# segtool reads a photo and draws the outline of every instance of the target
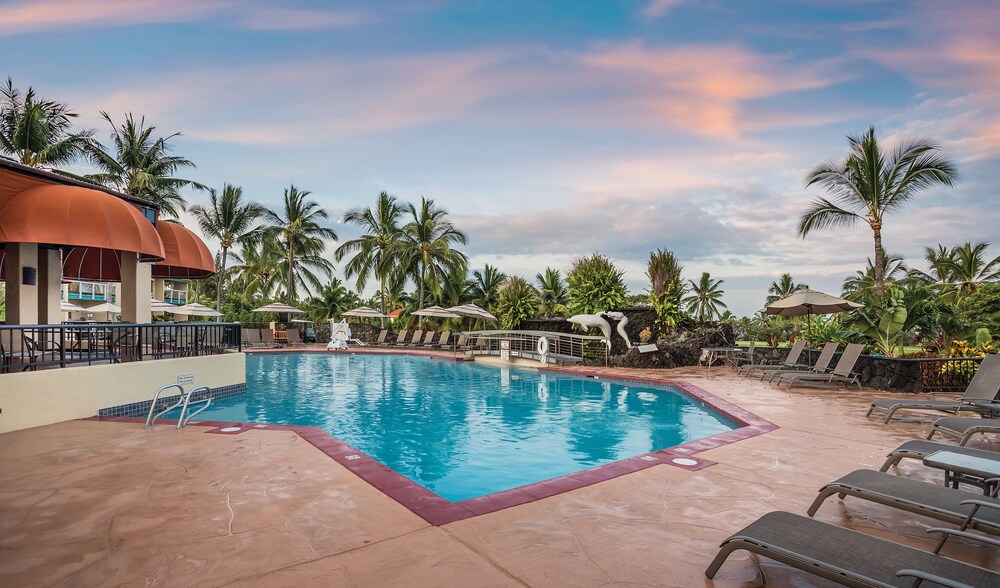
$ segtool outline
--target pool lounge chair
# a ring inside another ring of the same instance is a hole
[[[897,410],[933,410],[957,414],[962,411],[974,411],[983,414],[1000,413],[1000,355],[990,354],[984,357],[975,374],[961,398],[949,401],[937,400],[904,400],[897,398],[877,398],[872,401],[866,416],[870,416],[874,412],[885,413],[885,423],[889,423]]]
[[[799,359],[806,343],[804,339],[800,339],[793,344],[784,362],[777,364],[757,364],[749,363],[738,366],[738,374],[746,376],[749,376],[751,372],[758,370],[762,372],[761,380],[766,372],[772,370],[797,370],[810,368],[809,364],[805,364],[799,363]]]
[[[464,333],[461,333],[454,344],[450,344],[447,340],[440,346],[442,350],[462,349],[466,347],[467,337]]]
[[[387,329],[382,329],[379,334],[377,339],[375,343],[376,346],[381,346],[385,345],[388,331]]]
[[[418,344],[417,346],[422,347],[431,347],[433,344],[433,340],[435,335],[435,331],[428,331],[425,336],[423,340],[422,344]]]
[[[752,364],[753,363],[756,341],[751,341],[745,351],[738,351],[734,352],[730,359],[730,361],[735,369],[743,362]]]
[[[388,347],[395,346],[401,346],[405,345],[405,341],[407,336],[409,332],[404,329],[399,332],[395,341],[396,342],[387,342],[383,344]]]
[[[838,343],[830,342],[825,344],[816,360],[815,364],[805,370],[794,369],[790,370],[774,370],[763,374],[761,379],[768,377],[768,382],[773,382],[775,378],[779,378],[789,373],[795,373],[800,372],[821,374],[830,372],[829,366],[838,347]]]
[[[960,440],[960,445],[964,446],[975,434],[1000,434],[1000,418],[952,417],[936,419],[927,437],[929,441],[937,432]]]
[[[945,486],[867,469],[859,469],[821,487],[817,497],[806,512],[811,518],[828,497],[837,493],[840,497],[851,496],[900,510],[996,535],[1000,534],[1000,503],[995,496],[983,498]],[[981,502],[991,503],[995,508],[981,508]]]
[[[903,459],[914,459],[921,460],[928,455],[940,451],[947,451],[958,454],[986,459],[994,459],[1000,461],[1000,452],[964,447],[924,440],[911,440],[904,443],[889,453],[879,471],[887,472],[889,468],[897,464]]]
[[[418,329],[414,331],[410,342],[405,345],[409,346],[415,346],[419,344],[423,335],[423,331]]]
[[[298,329],[288,329],[286,333],[286,346],[300,345],[304,345],[304,342],[302,340]]]
[[[451,333],[450,331],[442,331],[438,340],[436,344],[432,342],[430,346],[433,348],[442,348],[446,344],[450,337]]]
[[[737,550],[745,550],[847,586],[860,587],[912,587],[916,579],[936,581],[947,586],[1000,586],[1000,574],[937,554],[943,543],[932,553],[899,544],[862,533],[786,512],[778,511],[768,513],[724,541],[719,552],[705,572],[707,578],[713,578],[730,554]],[[1000,542],[992,538],[960,530],[932,528],[927,531],[942,533],[946,537],[954,535],[998,546]]]
[[[849,344],[845,349],[832,372],[826,374],[805,372],[787,372],[777,381],[778,386],[787,381],[790,389],[797,382],[811,382],[825,384],[855,384],[861,389],[860,375],[852,372],[864,347],[862,344]]]

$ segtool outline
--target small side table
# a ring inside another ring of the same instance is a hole
[[[1000,459],[996,460],[981,457],[964,455],[945,450],[932,453],[923,458],[924,465],[945,471],[945,486],[950,485],[956,489],[960,483],[972,484],[983,489],[985,495],[993,495],[997,489],[997,479],[1000,479]]]

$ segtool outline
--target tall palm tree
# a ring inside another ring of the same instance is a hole
[[[52,166],[69,163],[83,156],[92,142],[93,130],[85,130],[75,133],[71,132],[72,120],[78,116],[75,112],[70,111],[67,105],[39,97],[31,86],[23,96],[13,85],[12,79],[8,77],[6,85],[0,89],[0,152],[9,154],[20,163],[33,167]]]
[[[1000,256],[987,260],[985,251],[989,248],[989,243],[978,243],[974,244],[968,242],[954,248],[950,251],[950,265],[952,276],[959,298],[976,291],[982,283],[1000,280]]]
[[[451,273],[456,265],[466,265],[466,255],[455,248],[456,244],[466,244],[466,235],[452,224],[446,209],[436,207],[432,199],[422,198],[420,208],[408,203],[406,210],[411,219],[404,229],[399,251],[403,273],[411,277],[418,287],[418,308],[422,310],[424,306],[425,294],[428,289],[439,291],[441,280]]]
[[[538,284],[539,312],[544,316],[548,317],[566,314],[569,301],[569,295],[568,290],[559,270],[548,266],[544,272],[536,274],[536,280]]]
[[[909,279],[921,285],[930,286],[936,286],[943,294],[952,289],[954,269],[951,250],[944,245],[938,244],[936,249],[925,247],[925,259],[929,267],[929,271],[925,272],[915,269],[911,269],[908,274]]]
[[[247,303],[258,298],[270,298],[278,288],[282,280],[282,276],[279,266],[283,258],[283,253],[278,242],[272,238],[267,237],[262,239],[250,240],[242,244],[240,252],[237,258],[238,265],[234,265],[231,270],[234,275],[234,284],[242,300]]]
[[[472,297],[472,301],[487,310],[492,312],[495,309],[499,299],[499,292],[507,276],[497,268],[486,263],[483,270],[475,270],[470,285],[470,293]]]
[[[221,275],[216,295],[216,310],[220,310],[223,293],[229,251],[234,245],[243,243],[257,235],[258,229],[255,224],[266,210],[258,204],[242,201],[242,187],[224,183],[221,195],[214,189],[210,189],[210,202],[208,207],[197,205],[191,208],[191,213],[195,216],[204,235],[219,240],[221,249],[221,264],[217,272]]]
[[[356,287],[359,292],[363,290],[368,279],[373,275],[379,280],[380,286],[379,295],[382,315],[386,313],[386,283],[394,268],[393,263],[395,259],[393,252],[399,245],[401,230],[399,225],[403,210],[394,196],[380,192],[375,208],[354,208],[345,213],[343,222],[359,225],[365,232],[362,236],[345,242],[335,251],[335,259],[340,262],[347,254],[354,255],[344,268],[346,278],[357,277]]]
[[[270,225],[267,230],[267,235],[276,240],[280,246],[283,253],[280,269],[285,280],[286,304],[293,305],[296,298],[297,287],[301,286],[308,294],[310,285],[318,289],[322,287],[322,283],[312,270],[316,269],[325,275],[328,280],[331,276],[334,264],[321,256],[325,249],[324,239],[336,240],[337,236],[334,231],[320,225],[319,221],[328,218],[327,212],[316,202],[305,200],[311,192],[298,189],[293,185],[284,190],[283,203],[280,215],[268,209],[264,213],[264,219]]]
[[[310,320],[318,323],[325,322],[358,305],[360,301],[357,295],[344,286],[338,278],[332,277],[329,282],[318,291],[317,296],[309,299],[305,305]]]
[[[843,161],[823,163],[814,168],[807,177],[807,187],[817,184],[825,188],[834,198],[836,202],[823,198],[817,199],[800,218],[799,233],[804,237],[815,229],[853,225],[859,220],[868,224],[873,233],[874,243],[875,292],[881,297],[885,292],[882,234],[883,223],[887,214],[897,210],[923,190],[938,185],[952,186],[957,180],[957,171],[950,159],[938,153],[938,146],[924,139],[911,139],[900,145],[891,153],[886,153],[877,139],[874,128],[870,127],[866,133],[857,137],[848,137],[850,148],[848,155]]]
[[[99,173],[86,175],[85,179],[158,204],[164,214],[175,216],[185,208],[185,201],[180,192],[180,188],[191,187],[201,190],[208,188],[192,180],[173,177],[182,168],[195,168],[194,163],[187,159],[170,153],[172,148],[169,142],[181,133],[176,133],[163,137],[154,137],[155,126],[147,126],[143,117],[137,123],[131,113],[126,114],[124,122],[118,127],[107,113],[102,111],[101,115],[112,127],[111,139],[113,148],[110,153],[96,144],[87,151],[91,163],[99,169]]]
[[[721,315],[721,309],[727,308],[726,304],[721,301],[724,292],[720,287],[725,280],[712,280],[708,272],[703,272],[699,281],[689,280],[691,295],[684,298],[689,313],[693,315],[699,322],[705,322]]]
[[[810,288],[807,284],[802,283],[796,284],[789,273],[783,273],[777,281],[773,282],[768,290],[768,295],[765,303],[769,305],[775,302],[798,292]]]
[[[877,271],[871,258],[867,258],[867,267],[863,270],[858,270],[855,275],[848,278],[843,282],[842,291],[844,298],[851,301],[862,302],[872,296],[877,295],[876,284],[876,274],[881,273],[884,277],[884,283],[891,284],[901,280],[906,276],[908,269],[904,264],[901,255],[889,254],[882,257],[881,271]]]

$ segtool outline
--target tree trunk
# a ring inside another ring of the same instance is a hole
[[[294,254],[292,245],[289,243],[288,262],[287,289],[286,296],[288,305],[292,307],[293,301],[293,272]]]
[[[224,282],[228,248],[223,245],[221,252],[221,268],[217,274],[217,296],[216,311],[221,312],[221,302]]]
[[[876,294],[880,297],[884,296],[885,292],[884,257],[884,251],[882,246],[881,229],[881,223],[877,221],[871,223],[874,237],[875,251],[874,265],[875,283],[875,288]]]
[[[380,317],[380,322],[381,328],[385,328],[385,312],[386,308],[385,301],[385,281],[384,276],[380,278],[380,313],[384,316]]]
[[[421,271],[419,291],[419,310],[423,310],[424,304],[424,288],[426,275],[426,263],[421,265]],[[421,316],[418,320],[418,328],[422,328],[422,321],[423,317]]]

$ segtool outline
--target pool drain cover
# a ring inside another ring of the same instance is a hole
[[[220,428],[220,432],[225,433],[233,433],[241,431],[241,427],[226,427],[221,429]]]
[[[361,458],[361,456],[356,454],[352,454],[354,455],[349,455],[344,458],[347,460],[357,460]]]
[[[670,461],[675,464],[685,466],[693,466],[698,465],[699,462],[696,460],[688,458],[675,458]]]

